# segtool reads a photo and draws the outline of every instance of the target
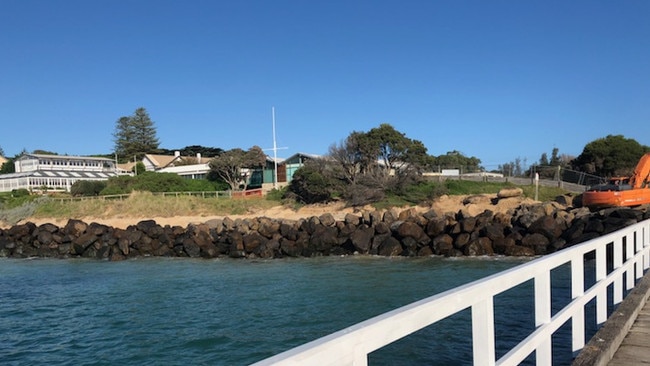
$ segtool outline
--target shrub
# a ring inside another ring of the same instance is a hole
[[[106,188],[101,191],[101,195],[127,194],[135,191],[164,192],[212,191],[219,190],[226,190],[227,186],[222,181],[209,181],[205,179],[188,179],[172,173],[145,172],[136,176],[123,176],[113,177],[108,180]]]
[[[74,196],[96,196],[100,194],[107,186],[107,182],[103,181],[88,181],[83,180],[75,182],[72,186],[70,193]]]
[[[13,189],[11,192],[11,196],[15,198],[21,197],[25,197],[30,195],[30,194],[29,190],[22,188],[20,189]]]
[[[310,204],[313,203],[326,202],[331,200],[339,182],[325,173],[326,165],[316,160],[309,160],[300,168],[294,174],[291,183],[284,198],[294,199],[299,202]]]
[[[266,199],[270,201],[272,201],[281,202],[283,198],[286,194],[288,190],[288,186],[286,186],[279,189],[273,189],[266,194]]]

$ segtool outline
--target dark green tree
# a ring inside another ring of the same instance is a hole
[[[587,144],[580,155],[571,161],[572,168],[578,170],[588,173],[607,177],[621,175],[628,175],[632,173],[641,156],[650,150],[650,147],[639,144],[636,140],[627,138],[622,135],[609,135],[604,138],[597,139]]]
[[[40,149],[36,149],[32,151],[32,154],[47,155],[59,155],[58,153],[46,150]]]
[[[266,156],[260,147],[254,146],[247,151],[237,148],[226,151],[211,160],[209,164],[211,169],[217,176],[228,184],[232,190],[246,190],[248,183],[250,177],[253,169],[262,168],[266,161]]]
[[[99,195],[102,190],[106,188],[108,182],[104,181],[93,181],[81,180],[76,182],[71,186],[70,193],[74,196],[95,196]]]
[[[177,149],[158,149],[157,153],[165,155],[173,155],[177,151],[184,157],[195,156],[200,153],[202,158],[209,158],[214,157],[224,152],[224,150],[220,148],[212,147],[206,147],[199,145],[192,145]]]
[[[431,163],[431,157],[427,155],[427,149],[421,141],[410,139],[403,133],[396,130],[389,124],[385,123],[367,132],[353,132],[339,144],[330,147],[328,169],[318,172],[345,184],[339,193],[353,205],[361,205],[382,199],[387,191],[399,194],[406,186],[417,183],[421,176],[421,172]]]
[[[159,142],[157,135],[156,127],[145,109],[141,107],[135,110],[134,115],[121,117],[117,120],[114,135],[115,151],[120,161],[127,161],[134,157],[141,159],[144,154],[156,152],[158,150]]]
[[[562,161],[560,156],[559,155],[559,150],[556,146],[552,151],[551,156],[549,163],[549,165],[554,166],[562,165]]]
[[[431,163],[434,171],[435,170],[448,168],[461,169],[465,172],[476,172],[481,170],[481,159],[474,157],[467,157],[462,153],[456,150],[452,151],[448,152],[444,155],[437,156],[432,158]]]
[[[403,133],[396,130],[389,124],[384,123],[378,127],[370,130],[366,135],[368,146],[367,150],[369,154],[375,153],[378,160],[382,161],[385,169],[381,169],[386,173],[394,173],[399,175],[408,171],[420,171],[428,161],[427,150],[421,141],[409,139]]]
[[[340,189],[340,181],[335,178],[331,173],[332,166],[324,159],[310,159],[294,173],[293,178],[288,189],[285,193],[285,198],[289,198],[307,204],[330,201],[337,190]]]
[[[549,165],[549,161],[547,153],[543,152],[541,156],[539,161],[539,165],[543,166],[547,166]]]

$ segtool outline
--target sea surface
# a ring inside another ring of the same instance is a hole
[[[523,259],[501,258],[396,258],[351,256],[345,257],[259,260],[147,258],[117,262],[84,260],[26,259],[0,259],[0,365],[247,365],[401,306],[523,263]],[[370,354],[370,365],[454,365],[471,364],[472,350],[470,312],[467,310]],[[495,298],[497,356],[502,355],[533,329],[532,284],[527,284]],[[570,333],[566,329],[554,338],[554,356],[559,364],[570,364]],[[568,270],[552,274],[554,304],[568,302]]]

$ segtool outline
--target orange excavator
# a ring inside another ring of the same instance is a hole
[[[591,208],[597,208],[623,206],[636,206],[646,204],[650,204],[650,153],[646,153],[639,161],[632,176],[628,177],[616,177],[609,179],[608,183],[590,187],[587,191],[583,193],[582,200],[583,206]]]

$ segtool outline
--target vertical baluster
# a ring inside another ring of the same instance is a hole
[[[638,280],[643,277],[643,257],[642,252],[643,248],[642,235],[642,228],[641,228],[634,231],[633,236],[634,234],[634,245],[635,267],[635,279]]]
[[[623,263],[623,237],[614,240],[613,245],[613,269],[615,270],[622,267]],[[618,304],[622,301],[623,297],[623,280],[622,276],[615,278],[613,285],[613,303]]]
[[[472,328],[473,350],[473,355],[474,365],[479,366],[494,366],[496,361],[495,344],[494,316],[493,297],[489,297],[472,306]]]
[[[535,294],[535,325],[537,327],[550,322],[551,316],[551,284],[550,271],[547,271],[536,276],[534,280]],[[536,364],[539,366],[552,364],[552,338],[550,334],[538,347],[536,351]]]
[[[624,236],[625,240],[625,261],[628,265],[626,266],[627,270],[625,271],[626,275],[626,290],[631,290],[634,286],[635,282],[634,267],[628,263],[633,257],[634,249],[634,241],[633,234],[628,234]]]
[[[573,258],[571,261],[571,292],[572,300],[584,295],[584,258],[581,254],[578,258]],[[572,318],[572,351],[577,352],[583,348],[585,344],[585,311],[584,306],[578,309]]]
[[[596,296],[596,318],[597,324],[601,324],[605,322],[607,318],[607,287],[601,288]],[[606,248],[604,244],[596,249],[596,282],[603,281],[606,277]]]

